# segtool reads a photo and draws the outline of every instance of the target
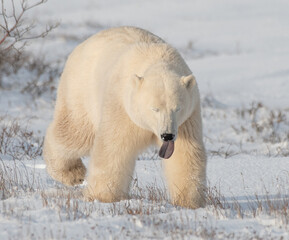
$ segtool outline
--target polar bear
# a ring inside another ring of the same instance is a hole
[[[105,30],[91,37],[78,46],[71,54],[68,59],[61,77],[58,89],[54,118],[47,130],[43,153],[47,166],[47,170],[51,177],[67,185],[75,185],[83,182],[86,174],[86,169],[81,160],[82,155],[90,155],[90,160],[86,187],[84,191],[85,197],[90,200],[96,199],[105,202],[112,202],[127,198],[137,156],[145,149],[151,145],[156,145],[160,147],[159,156],[164,159],[164,168],[171,202],[176,205],[192,208],[197,208],[205,206],[206,164],[206,156],[202,136],[202,125],[199,93],[196,81],[189,68],[178,52],[159,37],[145,30],[133,27],[122,27]]]

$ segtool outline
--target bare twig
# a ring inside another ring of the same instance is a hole
[[[0,23],[0,28],[3,30],[4,34],[2,38],[0,38],[0,47],[2,50],[6,50],[10,49],[15,46],[16,42],[23,42],[22,48],[26,45],[26,41],[33,39],[41,38],[45,37],[48,33],[58,26],[58,23],[54,24],[50,24],[46,27],[45,31],[39,34],[33,35],[27,35],[31,33],[31,30],[35,28],[34,22],[26,24],[24,22],[24,16],[28,10],[29,10],[47,2],[47,0],[41,0],[31,5],[28,4],[28,0],[20,0],[20,11],[17,15],[16,9],[16,5],[14,0],[11,1],[12,6],[11,15],[6,12],[6,7],[5,0],[1,0],[1,4],[2,10],[1,8],[0,16],[2,16],[3,23]],[[6,43],[5,47],[2,46]],[[9,24],[9,19],[11,23]]]

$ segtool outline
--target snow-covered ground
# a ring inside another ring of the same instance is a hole
[[[39,67],[22,69],[15,75],[4,76],[5,89],[0,90],[0,239],[129,239],[133,238],[158,239],[289,239],[289,45],[289,2],[285,0],[241,0],[236,1],[190,0],[178,1],[172,0],[142,1],[122,0],[104,0],[68,1],[50,0],[27,14],[28,20],[35,19],[38,25],[36,31],[41,31],[47,23],[60,21],[60,26],[43,39],[30,42],[26,50],[50,65],[40,72]],[[111,204],[84,201],[81,196],[83,186],[68,188],[52,180],[46,172],[44,163],[41,157],[41,147],[46,128],[52,118],[58,70],[62,68],[68,55],[76,45],[91,35],[105,28],[123,25],[131,25],[144,28],[158,35],[177,48],[186,60],[197,79],[201,93],[204,128],[204,136],[208,157],[208,206],[203,209],[192,210],[176,207],[169,204],[164,180],[162,176],[162,164],[152,149],[141,155],[137,162],[135,178],[131,191],[131,199]],[[35,79],[39,79],[40,94],[26,87]],[[56,80],[43,87],[41,83],[50,77]]]

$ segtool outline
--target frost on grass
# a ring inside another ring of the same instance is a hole
[[[32,160],[37,158],[41,156],[42,152],[43,140],[44,138],[36,134],[31,130],[28,129],[27,123],[22,122],[17,119],[5,115],[0,117],[0,158],[4,159],[17,160],[31,159]]]
[[[235,109],[228,107],[224,104],[220,103],[215,99],[211,97],[205,97],[203,103],[203,114],[205,134],[205,141],[209,155],[213,156],[218,155],[226,158],[241,154],[246,154],[261,155],[271,157],[276,157],[281,156],[285,157],[289,156],[289,113],[288,109],[271,109],[258,102],[259,103],[254,102],[249,106]]]

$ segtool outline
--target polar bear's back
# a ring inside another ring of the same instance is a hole
[[[62,78],[62,82],[66,81],[70,81],[70,86],[72,81],[83,81],[91,79],[91,74],[96,74],[100,76],[105,76],[105,72],[109,70],[114,62],[132,45],[139,43],[166,43],[161,38],[143,29],[132,27],[121,27],[104,30],[94,35],[76,47],[70,55],[66,63]]]
[[[109,65],[124,52],[133,45],[141,43],[145,43],[149,44],[156,43],[165,43],[162,39],[155,35],[145,30],[139,28],[131,27],[121,27],[117,28],[113,28],[102,31],[96,34],[89,38],[77,47],[72,53],[70,57],[71,59],[76,54],[78,59],[81,55],[85,58],[82,60],[88,59],[96,61],[100,59],[102,66],[104,63],[103,59],[105,59],[105,63],[109,63]],[[97,66],[97,62],[94,62],[94,65]],[[101,67],[104,69],[104,66]]]
[[[151,33],[145,30],[133,27],[120,27],[101,31],[86,40],[75,48],[68,58],[61,79],[59,88],[63,87],[69,92],[73,91],[76,85],[92,85],[88,82],[95,80],[99,76],[105,76],[107,72],[111,70],[112,66],[125,51],[132,45],[139,43],[165,43],[162,39]],[[78,88],[82,86],[78,86],[76,91],[81,92]],[[95,75],[95,78],[91,77]]]
[[[121,52],[125,50],[132,45],[139,43],[166,43],[162,39],[155,35],[145,30],[139,28],[133,27],[119,27],[117,28],[113,28],[102,31],[96,34],[89,38],[81,44],[75,49],[71,55],[72,58],[73,55],[82,53],[86,58],[89,56],[99,56],[104,53],[107,61],[111,60],[110,57],[119,56]]]
[[[143,29],[138,28],[134,27],[119,27],[117,28],[113,28],[106,30],[100,32],[92,37],[93,38],[103,38],[107,41],[117,41],[124,44],[133,44],[137,42],[154,43],[164,43],[164,41],[159,37]]]

